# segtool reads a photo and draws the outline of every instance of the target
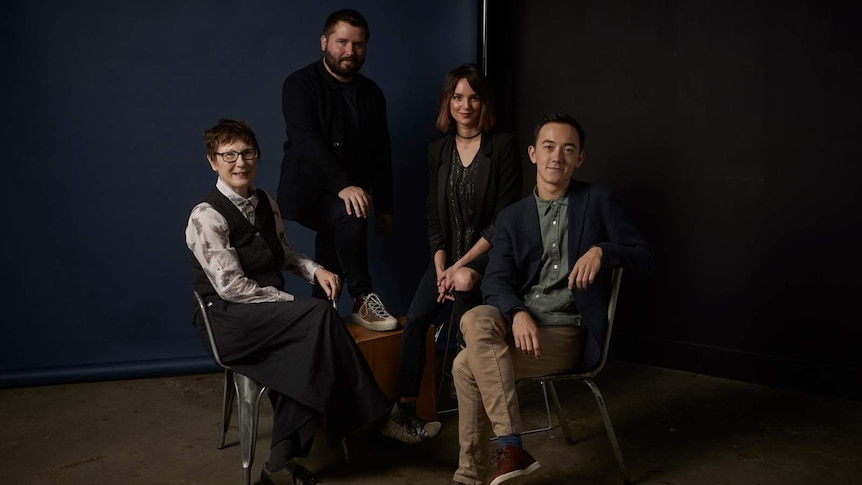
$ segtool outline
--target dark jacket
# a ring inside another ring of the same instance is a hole
[[[476,160],[472,163],[477,163],[476,183],[474,203],[474,222],[477,234],[492,242],[496,216],[502,209],[521,198],[522,184],[522,176],[521,163],[516,142],[513,136],[505,133],[498,133],[483,136]],[[446,193],[452,153],[455,142],[454,134],[450,134],[428,145],[428,192],[426,206],[427,233],[432,257],[437,250],[444,249],[450,256],[452,239]]]
[[[601,268],[593,284],[586,290],[571,290],[587,331],[581,365],[584,370],[592,369],[599,361],[607,327],[607,310],[611,289],[611,268],[625,267],[628,273],[648,274],[654,270],[654,261],[651,249],[632,222],[628,214],[615,200],[609,187],[572,181],[569,189],[568,224],[568,245],[569,273],[579,257],[595,245],[602,248]],[[482,281],[482,289],[486,303],[499,309],[505,315],[510,316],[514,308],[525,308],[522,297],[529,288],[538,282],[541,265],[542,245],[536,201],[532,194],[502,211],[497,218],[497,225],[486,271]]]
[[[324,193],[336,194],[347,186],[353,185],[361,187],[372,195],[376,213],[392,214],[393,204],[391,151],[384,94],[374,82],[360,74],[355,75],[351,84],[356,88],[356,102],[360,120],[359,131],[354,129],[350,112],[343,95],[341,85],[325,68],[321,59],[289,75],[283,84],[282,105],[287,137],[278,188],[277,199],[283,218],[302,222],[307,219],[306,214],[318,207],[317,200]]]

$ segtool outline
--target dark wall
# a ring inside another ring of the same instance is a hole
[[[490,73],[502,95],[505,122],[525,141],[542,113],[568,110],[581,120],[587,133],[586,160],[576,177],[608,184],[617,190],[654,246],[660,267],[649,281],[624,281],[615,343],[616,357],[691,371],[862,399],[859,344],[862,334],[858,297],[862,228],[859,141],[862,112],[862,18],[859,7],[836,2],[696,1],[512,1],[492,5]]]
[[[84,2],[5,1],[0,9],[0,38],[3,42],[3,145],[7,151],[3,254],[2,335],[0,342],[0,386],[179,372],[213,368],[192,328],[190,273],[184,233],[188,211],[217,180],[205,159],[201,134],[221,117],[244,118],[256,130],[263,154],[256,184],[275,193],[284,137],[280,98],[282,81],[290,72],[320,58],[319,35],[327,14],[345,5],[339,2],[258,1]],[[395,235],[386,241],[372,240],[372,270],[377,288],[394,311],[404,312],[427,257],[423,215],[425,146],[433,137],[437,96],[445,73],[458,63],[475,62],[477,11],[474,3],[449,0],[425,4],[371,0],[353,4],[369,19],[372,34],[364,73],[379,83],[387,97],[395,167]],[[291,223],[286,227],[293,244],[310,255],[314,250],[310,232]],[[303,297],[310,294],[310,285],[291,277],[286,290]]]

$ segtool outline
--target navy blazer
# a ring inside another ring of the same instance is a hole
[[[495,133],[490,135],[483,134],[480,147],[474,162],[477,166],[473,218],[477,233],[491,242],[498,213],[504,208],[518,200],[521,196],[522,185],[521,166],[517,145],[513,136],[505,133]],[[452,239],[446,193],[451,164],[451,156],[455,141],[455,135],[451,133],[446,136],[430,144],[428,148],[428,188],[426,204],[427,233],[432,257],[437,250],[444,249],[450,256]]]
[[[632,222],[628,214],[615,200],[609,188],[603,185],[589,184],[572,180],[569,191],[568,222],[568,247],[569,273],[580,256],[595,245],[602,248],[601,268],[593,284],[586,290],[572,290],[575,302],[582,317],[587,334],[580,366],[582,370],[593,369],[599,362],[608,323],[607,310],[611,289],[611,269],[621,267],[644,274],[654,271],[654,259],[651,249]],[[498,214],[496,229],[485,275],[482,281],[482,290],[487,304],[494,306],[510,319],[513,308],[525,308],[523,297],[530,287],[538,282],[542,257],[542,244],[537,205],[532,194]]]

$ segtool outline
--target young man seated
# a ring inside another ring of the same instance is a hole
[[[481,286],[487,305],[478,306],[466,313],[460,323],[466,346],[453,363],[453,374],[458,397],[460,457],[453,484],[481,485],[486,474],[490,431],[500,438],[493,462],[497,463],[489,484],[521,484],[541,465],[523,449],[520,435],[522,428],[515,384],[518,379],[570,371],[579,366],[587,370],[598,364],[608,322],[607,313],[613,268],[624,267],[643,274],[653,271],[653,253],[628,216],[614,200],[608,187],[574,181],[571,177],[584,160],[584,133],[579,123],[569,115],[550,115],[541,120],[535,130],[529,156],[536,169],[536,187],[533,194],[499,212],[486,272]]]

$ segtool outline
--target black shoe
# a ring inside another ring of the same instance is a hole
[[[403,412],[399,405],[395,404],[392,409],[389,416],[379,428],[379,432],[385,436],[407,444],[416,444],[433,439],[439,435],[442,425],[439,421],[425,421],[407,412]]]
[[[291,460],[286,467],[275,472],[270,472],[267,468],[266,464],[262,467],[260,485],[309,485],[322,484],[308,470]]]

